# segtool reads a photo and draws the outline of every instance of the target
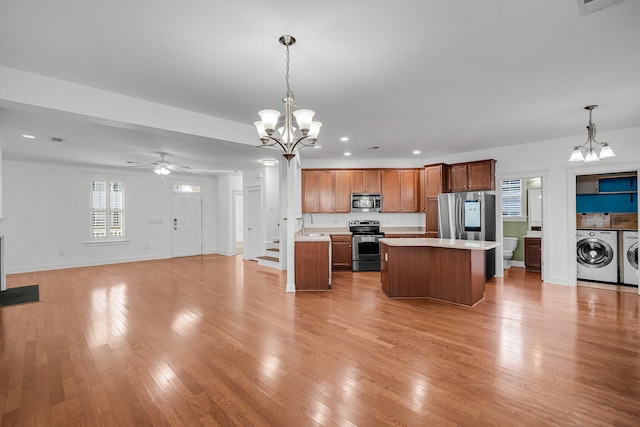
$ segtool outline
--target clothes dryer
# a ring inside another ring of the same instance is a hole
[[[639,276],[638,263],[638,232],[632,231],[623,231],[622,234],[622,252],[621,254],[622,262],[623,284],[638,285]]]
[[[598,281],[614,283],[618,283],[618,244],[617,231],[593,230],[577,230],[577,279]]]

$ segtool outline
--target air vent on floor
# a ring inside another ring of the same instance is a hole
[[[577,0],[579,9],[582,16],[587,15],[620,3],[626,0]]]

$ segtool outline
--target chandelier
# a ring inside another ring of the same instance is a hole
[[[284,109],[284,118],[280,120],[280,111],[269,109],[258,111],[261,120],[254,123],[263,146],[272,147],[278,147],[283,151],[283,155],[289,163],[297,151],[301,148],[315,145],[322,123],[318,121],[313,121],[314,111],[306,109],[300,109],[292,112],[292,107],[299,107],[299,101],[295,99],[294,95],[290,88],[289,81],[289,62],[290,58],[289,47],[295,44],[295,38],[289,35],[284,35],[279,38],[279,42],[286,47],[286,92],[283,99]],[[294,117],[297,126],[298,130],[294,125]]]
[[[612,149],[607,142],[599,142],[595,140],[596,134],[596,126],[592,121],[592,112],[598,105],[590,105],[583,108],[589,111],[589,123],[587,127],[588,133],[587,141],[583,144],[578,146],[574,146],[570,157],[569,161],[574,162],[580,161],[589,162],[599,161],[601,159],[616,157]],[[600,146],[600,151],[599,153],[595,150]]]

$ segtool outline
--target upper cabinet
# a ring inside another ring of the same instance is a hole
[[[380,170],[360,170],[302,169],[302,212],[319,213],[350,213],[351,193],[358,192],[380,192]]]
[[[418,212],[419,207],[418,198],[418,192],[420,180],[420,169],[386,169],[382,171],[382,212]]]
[[[381,193],[381,170],[377,169],[364,169],[362,170],[353,170],[349,171],[351,176],[351,193]]]
[[[450,192],[473,191],[495,190],[495,160],[488,160],[469,162],[448,165],[448,189]]]
[[[448,167],[446,164],[440,163],[441,164],[426,165],[424,169],[425,178],[424,189],[425,196],[428,198],[432,197],[436,197],[441,193],[447,192]]]
[[[302,170],[302,212],[321,213],[330,213],[335,212],[335,193],[336,173],[332,170]]]
[[[351,171],[337,170],[335,173],[335,190],[334,194],[335,198],[335,213],[346,213],[350,212],[351,194]]]
[[[448,172],[449,172],[448,165],[441,163],[440,164],[426,165],[424,169],[424,184],[423,189],[425,220],[425,230],[427,237],[438,237],[438,195],[447,192]]]

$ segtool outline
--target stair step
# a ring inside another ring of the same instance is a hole
[[[265,250],[275,252],[280,252],[280,249],[278,248],[268,248]]]
[[[270,256],[259,256],[256,258],[268,261],[278,262],[279,260],[279,258]]]

